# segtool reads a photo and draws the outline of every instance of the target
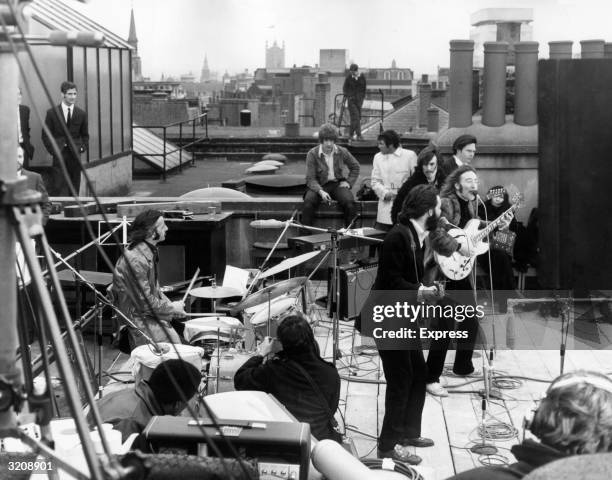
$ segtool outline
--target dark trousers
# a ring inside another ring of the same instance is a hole
[[[422,414],[425,398],[427,368],[422,350],[379,350],[386,381],[385,408],[383,424],[378,443],[378,448],[383,451],[388,451],[394,448],[395,444],[400,443],[405,439],[420,437]]]
[[[472,373],[474,369],[472,358],[479,328],[478,320],[475,316],[467,317],[460,323],[451,318],[434,319],[435,324],[430,327],[436,330],[444,331],[463,330],[467,332],[467,338],[460,338],[456,340],[457,346],[453,371],[456,375],[466,375]],[[428,374],[427,383],[438,382],[443,371],[445,360],[451,338],[443,338],[431,341],[427,362]],[[470,305],[475,306],[469,279],[464,279],[459,281],[448,281],[446,285],[447,293],[442,305]]]
[[[339,187],[339,182],[327,182],[322,187],[331,197],[332,199],[337,201],[344,214],[344,225],[348,226],[355,216],[356,212],[356,208],[353,195],[350,188]],[[302,223],[305,225],[313,225],[314,218],[314,214],[321,201],[320,194],[308,189],[304,196],[304,203],[302,211]]]
[[[64,176],[58,159],[54,158],[52,171],[53,171],[51,180],[48,186],[48,191],[50,196],[72,196],[71,192]],[[69,175],[70,181],[78,195],[80,187],[81,177],[80,159],[75,159],[66,147],[62,152],[64,161]]]
[[[354,101],[349,99],[348,102],[348,108],[350,120],[349,133],[349,137],[352,137],[356,133],[358,137],[361,137],[361,105]]]

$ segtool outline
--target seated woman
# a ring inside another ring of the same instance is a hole
[[[236,373],[234,383],[236,390],[257,390],[272,394],[297,420],[310,424],[312,435],[319,440],[327,439],[338,440],[338,436],[334,429],[335,421],[333,416],[339,404],[340,382],[339,375],[334,365],[322,359],[311,327],[302,314],[294,314],[286,317],[279,325],[277,331],[277,340],[266,338],[259,348],[259,354],[247,361]]]
[[[516,287],[512,264],[512,259],[511,255],[502,250],[492,248],[490,251],[492,279],[493,289],[500,291],[514,291]],[[489,222],[493,221],[506,211],[511,206],[506,189],[502,186],[494,186],[488,190],[485,208],[480,204],[479,211],[479,217]],[[478,261],[481,267],[488,276],[489,272],[489,253],[478,256]],[[518,223],[514,217],[510,223],[509,230],[516,233],[518,229]]]

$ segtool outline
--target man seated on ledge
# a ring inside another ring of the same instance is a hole
[[[259,347],[259,354],[248,360],[236,373],[234,383],[236,390],[256,390],[272,394],[298,421],[310,424],[312,435],[318,440],[329,439],[340,441],[339,436],[335,430],[334,414],[338,408],[340,389],[340,380],[338,372],[334,366],[320,357],[318,345],[308,321],[300,313],[286,317],[279,325],[277,331],[277,339],[266,338]],[[278,352],[278,356],[268,357]]]
[[[525,421],[525,426],[540,442],[528,438],[510,450],[518,462],[505,466],[492,466],[480,467],[459,473],[448,480],[501,480],[520,479],[539,467],[562,458],[577,455],[612,452],[612,380],[604,375],[596,372],[576,371],[559,376],[550,385],[534,414],[531,421]],[[587,478],[580,475],[569,475],[562,478]]]
[[[344,148],[336,145],[338,134],[337,128],[330,124],[323,124],[319,130],[318,135],[320,145],[310,150],[306,158],[306,176],[307,190],[304,196],[304,204],[302,212],[302,223],[306,225],[312,225],[315,212],[321,200],[330,205],[332,199],[337,201],[344,213],[344,225],[348,226],[356,215],[356,209],[354,199],[351,189],[359,176],[360,166],[357,160]],[[343,170],[344,165],[348,168],[348,177],[345,177]]]
[[[122,433],[122,443],[133,433],[141,433],[153,416],[171,415],[178,416],[187,406],[180,393],[173,383],[171,377],[175,379],[177,385],[182,389],[183,397],[187,400],[194,396],[201,381],[201,374],[195,366],[188,362],[178,359],[169,359],[159,364],[153,371],[149,379],[138,383],[135,387],[126,388],[106,395],[96,402],[103,423],[109,423]]]

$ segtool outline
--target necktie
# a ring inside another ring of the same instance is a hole
[[[67,112],[67,116],[66,123],[68,127],[71,125],[71,108],[68,108]]]

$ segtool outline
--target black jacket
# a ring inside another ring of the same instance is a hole
[[[279,357],[269,360],[264,365],[262,356],[257,355],[247,361],[236,373],[234,383],[236,390],[256,390],[272,394],[294,416],[301,422],[309,423],[312,435],[319,440],[326,439],[333,439],[330,413],[335,413],[339,404],[340,382],[339,375],[335,367],[330,363],[323,360],[314,353],[307,353],[291,357],[294,361],[298,362],[318,386],[326,400],[327,405],[323,405],[321,395],[317,394],[302,373],[281,353]]]
[[[32,159],[34,154],[34,148],[31,142],[29,118],[30,120],[30,107],[23,105],[19,105],[19,118],[21,131],[22,141],[20,145],[23,149],[26,155],[26,165],[28,165],[28,161]]]
[[[343,85],[343,94],[347,97],[349,101],[353,102],[360,106],[362,105],[365,98],[366,90],[366,80],[363,74],[360,74],[356,80],[351,73],[346,78]]]
[[[78,151],[83,153],[87,148],[89,139],[87,115],[85,111],[74,105],[71,118],[71,123],[68,129]],[[56,141],[60,150],[68,147],[68,142],[61,124],[65,125],[65,121],[61,105],[57,105],[46,112],[45,123],[49,129],[52,136]],[[49,153],[54,156],[51,141],[43,129],[42,138],[43,143]]]
[[[533,440],[528,439],[521,443],[512,447],[511,451],[518,461],[507,466],[481,467],[462,472],[449,478],[448,480],[510,480],[521,479],[535,469],[550,462],[566,457],[566,455],[551,447],[542,444]]]
[[[393,224],[397,223],[397,218],[402,208],[404,202],[411,189],[418,185],[427,185],[428,183],[427,179],[422,171],[422,168],[417,166],[414,173],[405,181],[399,190],[392,206],[391,215],[392,222]],[[439,191],[441,189],[446,177],[439,167],[433,184]]]
[[[51,210],[52,205],[49,199],[48,193],[45,186],[41,175],[35,172],[27,170],[22,167],[21,174],[27,178],[26,184],[28,189],[34,190],[42,194],[42,203],[41,208],[43,215],[43,226],[47,223]]]

